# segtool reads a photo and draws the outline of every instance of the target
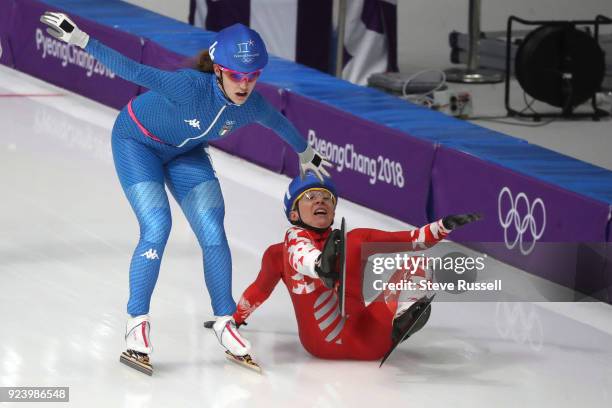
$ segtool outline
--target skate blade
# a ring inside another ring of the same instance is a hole
[[[382,359],[378,368],[382,367],[382,366],[396,348],[402,342],[412,334],[412,329],[416,324],[425,314],[427,310],[431,308],[431,303],[436,295],[436,292],[431,297],[427,298],[427,301],[423,310],[411,325],[406,332],[398,342],[393,342],[391,347],[389,351],[385,355]]]
[[[232,354],[228,351],[225,351],[226,358],[231,361],[244,367],[248,368],[261,374],[262,370],[260,366],[254,361],[252,359],[250,355],[240,356],[236,356]]]
[[[346,222],[343,216],[341,223],[341,230],[343,238],[342,241],[341,252],[340,250],[341,274],[337,290],[339,305],[340,309],[341,317],[346,317],[346,302],[345,291],[346,273],[347,275],[346,266],[346,246],[347,242],[346,229]]]
[[[120,357],[120,362],[132,368],[152,377],[153,369],[152,364],[143,362],[131,356],[126,352],[123,352]]]

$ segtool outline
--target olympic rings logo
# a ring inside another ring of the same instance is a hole
[[[543,328],[540,319],[532,304],[530,309],[527,313],[522,303],[508,302],[498,302],[496,305],[496,328],[498,333],[502,339],[512,338],[517,344],[527,344],[535,351],[541,351],[543,344]]]
[[[528,255],[534,248],[537,240],[541,238],[544,232],[546,225],[546,213],[545,206],[541,198],[537,198],[530,204],[527,195],[521,192],[514,199],[511,191],[508,187],[504,187],[501,191],[498,197],[498,215],[500,224],[504,230],[504,239],[507,248],[511,250],[518,245],[520,250],[523,255]],[[534,215],[534,211],[538,206],[542,215],[542,222],[539,228]],[[502,204],[507,196],[506,202],[509,201],[510,207],[504,218]],[[532,237],[532,241],[526,245],[524,237],[527,230]],[[517,232],[513,240],[509,237],[509,229],[513,229]],[[524,203],[525,214],[521,215],[519,209],[520,203]]]

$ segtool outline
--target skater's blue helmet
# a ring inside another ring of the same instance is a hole
[[[330,178],[324,178],[323,183],[311,172],[307,172],[304,178],[298,176],[291,181],[284,197],[284,209],[286,217],[290,222],[290,213],[295,207],[297,201],[306,191],[316,189],[321,189],[329,191],[332,195],[334,199],[334,203],[337,203],[337,190]]]
[[[268,56],[265,44],[257,32],[239,23],[237,23],[222,30],[217,33],[213,42],[209,48],[209,53],[210,57],[213,62],[231,70],[244,73],[254,72],[263,69],[266,65],[268,61]]]

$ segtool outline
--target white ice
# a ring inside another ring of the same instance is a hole
[[[400,347],[382,369],[377,362],[326,361],[313,358],[301,347],[289,297],[282,283],[252,317],[243,332],[254,346],[254,355],[264,368],[262,376],[226,361],[214,334],[201,326],[211,315],[209,298],[204,286],[200,249],[179,208],[173,203],[173,227],[151,307],[154,374],[151,378],[120,364],[128,293],[128,266],[139,228],[115,176],[110,150],[110,132],[117,111],[0,66],[0,94],[59,94],[63,96],[0,97],[0,191],[0,386],[70,386],[70,407],[228,407],[232,406],[351,407],[441,406],[464,407],[599,407],[612,405],[612,308],[603,303],[436,303],[427,327]],[[213,160],[224,192],[226,207],[226,227],[233,256],[235,298],[257,275],[261,253],[269,244],[280,241],[287,226],[280,204],[288,179],[213,149]],[[406,224],[342,200],[337,213],[347,218],[349,225],[395,230],[409,228]],[[502,264],[499,270],[521,273]]]

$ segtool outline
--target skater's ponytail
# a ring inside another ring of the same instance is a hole
[[[210,57],[209,50],[207,49],[201,52],[197,57],[195,64],[195,69],[201,72],[210,73],[214,72],[212,59]]]

